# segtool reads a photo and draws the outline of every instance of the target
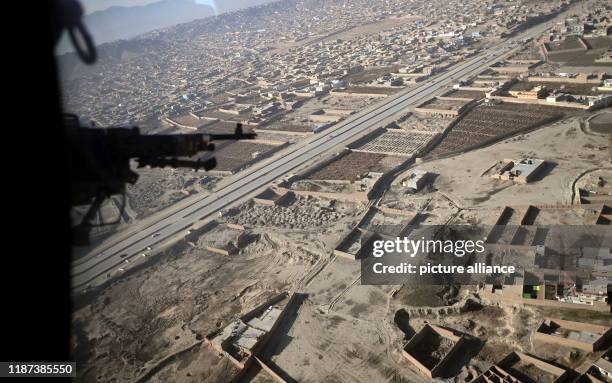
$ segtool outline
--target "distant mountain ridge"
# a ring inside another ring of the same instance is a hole
[[[160,29],[214,15],[214,9],[210,6],[196,3],[195,0],[162,0],[150,4],[133,6],[112,6],[104,10],[92,12],[84,17],[84,22],[93,37],[96,45],[123,39],[128,39],[156,29]],[[59,54],[73,50],[66,35],[64,36],[57,50]]]
[[[102,11],[97,11],[85,16],[84,21],[96,40],[96,44],[130,38],[146,32],[214,15],[214,10],[209,5],[198,4],[193,0],[162,0],[148,5],[126,7],[122,6],[114,6]]]

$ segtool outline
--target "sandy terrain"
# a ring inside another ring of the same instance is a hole
[[[84,380],[96,380],[97,376],[104,380],[131,380],[161,365],[172,375],[184,376],[187,381],[205,381],[216,382],[227,365],[217,355],[198,346],[203,336],[225,323],[239,313],[248,311],[279,291],[298,288],[308,273],[324,261],[324,245],[304,242],[301,235],[279,235],[268,233],[254,238],[237,256],[225,257],[180,244],[162,254],[154,265],[134,272],[108,288],[90,304],[74,312],[74,323],[77,330],[74,341],[75,356],[79,362],[86,362],[86,367],[80,371]],[[179,355],[178,359],[164,360],[190,347],[205,350]],[[163,372],[155,378],[163,382]]]
[[[467,336],[472,347],[453,360],[449,372],[457,377],[441,381],[468,382],[514,349],[556,359],[569,367],[582,368],[598,355],[556,347],[539,347],[532,342],[532,333],[544,315],[612,325],[608,314],[507,304],[498,307],[480,298],[474,286],[369,286],[361,284],[360,263],[331,255],[334,248],[357,224],[369,206],[314,198],[295,197],[275,206],[262,206],[250,201],[226,212],[219,220],[245,226],[245,232],[204,233],[193,245],[181,242],[131,271],[88,301],[80,302],[73,315],[76,329],[72,344],[82,380],[131,381],[141,378],[148,381],[211,382],[228,381],[238,370],[203,343],[203,336],[223,326],[281,291],[296,291],[307,295],[296,314],[287,319],[262,354],[292,379],[302,382],[430,382],[404,358],[400,352],[410,337],[427,323],[448,327]],[[504,205],[571,203],[573,188],[593,185],[599,172],[583,177],[590,170],[609,167],[607,137],[590,134],[581,129],[580,117],[573,117],[474,151],[448,158],[426,161],[415,166],[434,174],[431,185],[415,194],[408,194],[396,181],[379,202],[383,206],[416,213],[418,222],[433,224],[487,222],[496,217]],[[533,183],[522,185],[490,179],[487,171],[502,158],[536,157],[551,163]],[[202,250],[210,243],[234,241],[237,248],[229,257]],[[403,129],[424,123],[414,115],[400,124]],[[269,382],[271,377],[260,371],[251,382]],[[185,187],[186,180],[175,175],[173,188]],[[431,353],[440,357],[449,345]]]
[[[439,175],[435,184],[436,188],[463,206],[471,206],[476,208],[491,207],[499,207],[511,204],[515,205],[556,203],[563,204],[571,203],[572,193],[571,187],[574,179],[587,170],[609,166],[607,150],[608,143],[605,138],[585,134],[581,129],[577,118],[557,123],[531,133],[515,137],[498,144],[461,155],[441,160],[428,162],[419,167]],[[494,180],[483,174],[500,159],[517,159],[525,157],[539,158],[550,162],[549,167],[542,174],[543,182],[537,181],[533,184],[517,185],[508,181]]]
[[[177,170],[165,168],[163,169],[138,169],[139,179],[135,185],[128,185],[127,191],[129,211],[134,213],[134,218],[143,218],[166,207],[191,194],[201,190],[199,187],[199,182],[201,178],[206,177],[204,173],[193,172],[189,170]]]

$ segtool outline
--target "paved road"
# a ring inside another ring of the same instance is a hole
[[[140,255],[150,247],[186,230],[197,221],[213,216],[223,209],[242,200],[246,196],[278,179],[307,162],[321,156],[327,151],[359,136],[373,127],[380,126],[385,119],[431,96],[460,79],[480,73],[504,56],[517,49],[520,43],[514,46],[509,41],[517,41],[529,37],[536,38],[551,22],[530,29],[516,37],[499,44],[450,68],[443,73],[434,77],[415,88],[403,91],[398,95],[387,99],[353,116],[334,127],[318,134],[306,145],[297,147],[286,155],[244,176],[238,174],[236,181],[195,202],[191,205],[168,216],[96,254],[90,254],[72,263],[72,288],[75,293],[80,292],[97,278],[119,269],[126,260]]]

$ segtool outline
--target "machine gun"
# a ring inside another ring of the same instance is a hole
[[[212,152],[215,147],[213,141],[254,139],[256,134],[243,132],[242,126],[239,122],[233,134],[186,134],[142,135],[137,127],[93,128],[81,126],[76,115],[66,115],[64,119],[67,134],[69,138],[69,152],[71,168],[71,202],[72,206],[90,205],[81,221],[73,230],[74,244],[88,244],[89,232],[93,226],[91,222],[95,215],[100,209],[104,200],[114,195],[123,195],[125,200],[126,185],[136,183],[139,174],[132,170],[132,164],[138,167],[180,167],[209,170],[216,166],[216,159],[211,156],[204,158],[193,158],[202,152]]]

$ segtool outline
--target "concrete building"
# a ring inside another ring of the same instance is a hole
[[[524,184],[532,181],[545,166],[546,162],[544,160],[529,158],[524,159],[518,160],[505,159],[495,170],[491,176],[491,178],[503,180],[511,180],[517,183]]]
[[[406,188],[411,192],[416,192],[422,189],[427,182],[429,173],[425,171],[416,169],[411,172],[408,176],[401,181],[402,186]]]

